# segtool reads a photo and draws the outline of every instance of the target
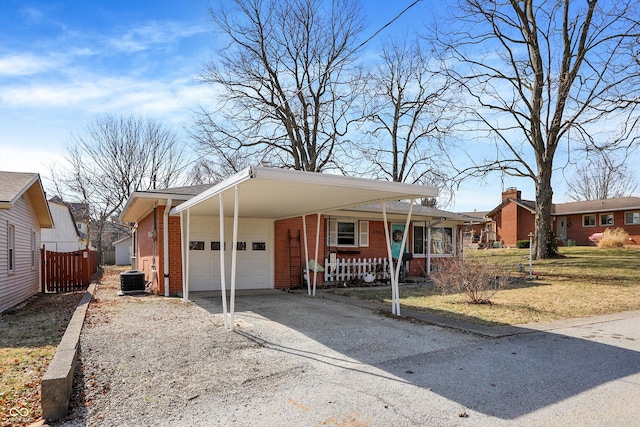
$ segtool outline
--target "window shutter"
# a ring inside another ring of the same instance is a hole
[[[327,245],[330,246],[337,246],[337,221],[334,219],[328,219],[327,222],[327,227],[328,231],[327,236]]]
[[[362,247],[368,247],[369,245],[369,221],[360,221],[359,224],[359,240],[360,244],[358,244]]]

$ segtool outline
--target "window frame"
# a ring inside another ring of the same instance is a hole
[[[608,213],[603,213],[599,214],[599,224],[601,227],[605,227],[612,226],[615,224],[615,217],[614,213],[610,212],[606,212]],[[604,218],[609,218],[609,216],[611,220],[610,224],[609,222],[603,223]]]
[[[596,227],[597,219],[597,215],[593,214],[585,214],[583,215],[582,216],[582,226],[583,228],[587,228]],[[587,224],[586,221],[587,218],[593,218],[593,224]]]
[[[8,274],[15,274],[16,268],[16,259],[15,248],[16,244],[15,239],[15,225],[9,223],[7,230],[7,262]]]
[[[327,245],[331,247],[358,247],[359,243],[358,241],[359,233],[358,220],[346,219],[335,218],[327,219],[328,223]],[[339,224],[352,224],[354,228],[353,235],[353,243],[339,243],[340,238],[338,230],[339,228]]]
[[[35,270],[37,266],[37,256],[36,252],[37,248],[37,242],[36,231],[32,229],[31,234],[31,266],[32,270]]]
[[[625,211],[624,218],[624,224],[627,225],[640,225],[640,211]],[[627,219],[631,213],[632,217],[637,217],[637,221],[632,220],[630,223]]]
[[[428,227],[417,224],[413,224],[413,231],[412,235],[413,239],[411,247],[414,255],[427,256],[427,252],[432,256],[447,256],[454,255],[454,237],[455,235],[453,226],[431,227],[431,233],[427,233]],[[438,252],[428,251],[429,238],[433,241],[434,230],[441,230],[446,234],[451,238],[450,244],[448,253],[447,250],[446,241],[443,241],[443,252]],[[422,252],[416,251],[416,235],[420,228],[422,231]],[[449,233],[443,231],[448,229]]]

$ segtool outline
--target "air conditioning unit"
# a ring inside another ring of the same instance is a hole
[[[144,272],[136,270],[131,270],[121,273],[120,276],[121,288],[119,294],[121,295],[139,293],[144,293],[146,286],[145,276]]]

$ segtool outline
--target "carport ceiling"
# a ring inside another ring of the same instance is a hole
[[[233,216],[234,208],[234,187],[238,187],[239,217],[280,219],[294,217],[384,201],[431,197],[437,196],[439,191],[435,187],[309,172],[261,167],[250,167],[220,183],[176,207],[171,214],[175,214],[189,210],[192,215],[219,215],[219,194],[223,194],[224,204],[224,215],[228,217]]]

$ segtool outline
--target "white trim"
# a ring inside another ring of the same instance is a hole
[[[589,228],[596,227],[597,225],[598,219],[598,215],[594,213],[595,214],[583,214],[582,217],[582,224],[581,224],[583,228]],[[594,224],[592,225],[585,225],[585,218],[588,217],[593,217],[594,219]]]
[[[604,212],[599,214],[599,222],[598,222],[600,226],[605,226],[603,227],[611,226],[615,225],[615,216],[613,212]],[[611,223],[602,224],[603,218],[604,216],[610,216],[611,218]]]

